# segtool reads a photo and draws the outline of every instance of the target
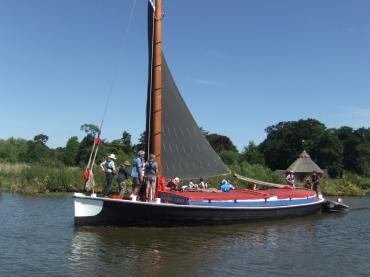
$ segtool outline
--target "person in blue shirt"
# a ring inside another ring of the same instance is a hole
[[[142,187],[143,181],[143,173],[144,163],[143,161],[145,153],[143,150],[140,150],[137,154],[133,161],[133,164],[132,168],[131,175],[133,179],[133,192],[131,196],[138,196],[139,193]]]
[[[220,190],[223,192],[230,192],[230,191],[235,189],[235,187],[226,180],[225,179],[223,180],[222,181],[220,185]]]

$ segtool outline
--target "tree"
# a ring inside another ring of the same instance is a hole
[[[232,165],[236,162],[237,162],[239,158],[239,154],[237,152],[230,150],[221,150],[221,152],[219,154],[220,157],[223,162],[228,165]]]
[[[82,126],[81,124],[80,130],[85,132],[86,134],[91,136],[94,137],[98,134],[100,133],[100,131],[99,127],[93,124],[83,124]]]
[[[323,134],[317,147],[318,154],[318,158],[317,163],[323,168],[328,168],[328,174],[332,177],[339,177],[342,175],[343,167],[343,147],[341,143],[335,130],[333,129],[329,129]]]
[[[94,141],[94,136],[93,136],[90,134],[88,134],[88,135],[84,137],[79,145],[78,151],[76,157],[76,164],[80,165],[81,166],[85,166],[88,162],[91,152]]]
[[[244,147],[244,148],[241,155],[240,156],[240,160],[242,161],[246,161],[251,164],[259,164],[264,165],[265,163],[263,154],[258,146],[252,141],[250,141],[247,147]]]
[[[358,174],[368,176],[370,176],[370,128],[360,128],[355,131],[354,134],[358,137],[359,141],[354,151],[358,154],[355,161],[355,166],[356,166],[355,170]]]
[[[145,150],[146,144],[147,138],[146,131],[145,131],[141,133],[138,141],[138,145],[137,143],[134,147],[136,152],[140,150],[144,150],[146,153],[147,151]]]
[[[214,150],[219,154],[222,152],[220,151],[229,151],[238,152],[236,147],[232,142],[230,138],[226,136],[217,134],[207,134],[206,137],[208,141]]]
[[[50,150],[49,149],[45,144],[38,140],[34,141],[28,141],[27,144],[27,152],[25,156],[25,161],[31,163],[36,163],[45,164],[51,161],[53,157]]]
[[[124,151],[127,155],[128,154],[133,152],[133,149],[131,139],[131,134],[126,131],[125,130],[122,134],[121,140],[123,147],[123,153]]]
[[[317,145],[321,137],[324,133],[326,129],[325,125],[314,119],[305,120],[282,122],[279,123],[266,128],[267,138],[261,143],[260,148],[263,153],[265,161],[270,168],[274,170],[287,168],[299,155],[304,150],[310,152],[313,159],[316,159],[317,154],[314,150],[314,146]]]
[[[43,134],[39,134],[39,135],[34,136],[34,141],[35,143],[39,143],[45,145],[47,142],[49,138],[48,136]]]
[[[63,162],[68,166],[74,166],[76,165],[76,161],[79,148],[79,142],[77,137],[76,136],[72,136],[67,142],[66,147],[64,153]]]
[[[24,162],[28,148],[27,141],[23,139],[17,139],[10,137],[12,138],[10,138],[6,140],[1,140],[0,138],[0,161],[13,163],[20,162]]]
[[[357,171],[356,160],[359,155],[357,147],[361,142],[361,139],[355,134],[353,129],[350,127],[345,126],[340,128],[336,131],[339,139],[340,139],[343,149],[343,165],[344,169],[355,172]]]

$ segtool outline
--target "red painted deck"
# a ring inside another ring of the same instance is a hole
[[[257,191],[249,190],[237,190],[229,192],[219,192],[221,191],[214,192],[196,191],[192,192],[188,192],[166,191],[166,192],[171,194],[176,195],[187,198],[192,201],[213,200],[219,201],[234,200],[245,200],[262,199],[271,197],[275,196],[279,199],[296,198],[303,198],[315,196],[315,192],[310,190],[302,189],[298,189],[282,188],[280,189],[258,190]]]

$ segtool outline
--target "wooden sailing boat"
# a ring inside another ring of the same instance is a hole
[[[147,146],[146,153],[155,153],[158,166],[157,202],[145,202],[89,196],[79,193],[74,195],[76,225],[98,225],[149,226],[197,225],[242,222],[264,218],[272,218],[284,216],[299,216],[319,211],[324,199],[317,197],[315,191],[280,187],[275,189],[259,191],[245,190],[237,190],[228,193],[216,192],[182,192],[166,191],[164,187],[165,178],[197,179],[201,176],[216,176],[229,173],[228,169],[212,148],[197,125],[185,103],[175,83],[162,52],[162,0],[156,0],[155,6],[148,3],[149,73],[147,107]],[[269,183],[259,182],[264,186]]]

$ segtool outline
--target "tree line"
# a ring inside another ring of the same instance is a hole
[[[328,128],[318,120],[312,119],[301,120],[295,121],[286,121],[270,126],[265,129],[267,135],[265,140],[258,145],[251,141],[240,153],[230,138],[224,135],[216,134],[202,130],[211,145],[225,163],[232,168],[244,163],[264,165],[272,170],[281,169],[286,169],[299,155],[303,150],[307,151],[315,162],[323,169],[327,169],[330,177],[341,177],[345,170],[363,176],[370,177],[370,128],[363,128],[355,129],[346,126],[339,128]],[[83,124],[80,129],[86,134],[80,142],[77,136],[70,137],[64,147],[50,148],[46,145],[49,138],[46,134],[38,134],[31,140],[16,138],[0,139],[0,162],[38,164],[52,166],[83,167],[87,164],[95,137],[99,132],[99,128],[93,124]],[[144,149],[145,141],[145,131],[141,134],[137,144],[133,143],[129,132],[123,130],[121,138],[110,141],[104,139],[99,146],[97,160],[101,161],[110,153],[115,153],[121,161],[130,160],[138,150]]]

